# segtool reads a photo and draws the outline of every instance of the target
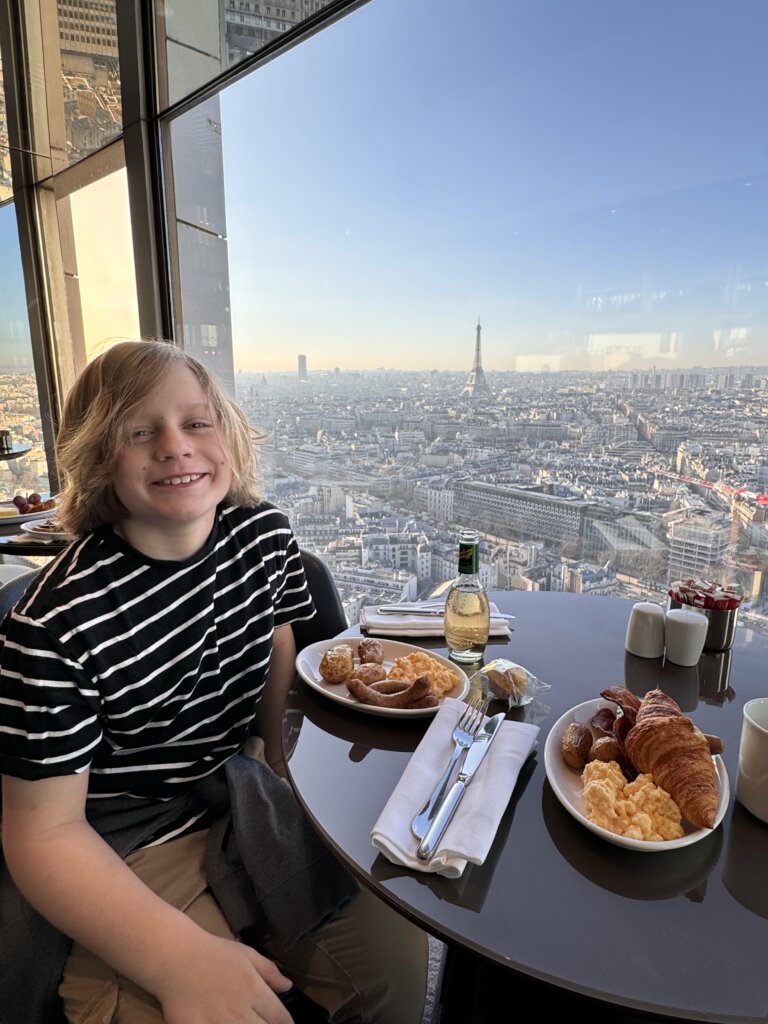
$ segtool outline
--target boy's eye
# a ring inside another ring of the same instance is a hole
[[[151,435],[151,430],[147,428],[136,428],[129,431],[128,436],[129,443],[134,443],[143,440]]]
[[[211,427],[211,423],[207,421],[192,421],[188,426],[192,429],[203,429]]]

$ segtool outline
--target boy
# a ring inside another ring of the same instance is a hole
[[[3,847],[8,869],[22,894],[56,930],[74,939],[59,992],[71,1024],[107,1021],[224,1024],[240,1021],[286,1024],[291,1018],[279,997],[295,982],[330,1012],[330,1020],[419,1024],[425,992],[426,938],[370,896],[355,891],[334,863],[308,886],[312,893],[329,883],[308,932],[282,935],[295,907],[245,922],[261,928],[260,952],[235,939],[244,922],[230,926],[207,884],[212,833],[223,814],[208,785],[225,777],[231,791],[243,763],[240,751],[255,722],[267,763],[282,775],[281,719],[285,695],[293,680],[295,651],[290,623],[313,615],[296,542],[284,515],[258,497],[250,430],[244,417],[202,365],[165,342],[117,344],[88,365],[69,394],[56,446],[63,486],[59,519],[78,539],[45,570],[6,620],[0,663],[0,770],[3,775]],[[294,824],[258,836],[270,872],[299,831],[285,784],[259,765],[256,784],[260,796]]]

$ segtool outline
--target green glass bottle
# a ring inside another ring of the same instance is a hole
[[[479,535],[477,531],[466,529],[461,532],[459,542],[458,573],[446,595],[445,612],[445,635],[451,658],[459,662],[474,662],[482,659],[489,636],[490,620],[490,609],[488,596],[479,576]]]

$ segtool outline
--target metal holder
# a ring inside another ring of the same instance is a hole
[[[733,643],[738,615],[738,608],[729,610],[707,609],[691,605],[684,605],[680,602],[670,597],[668,603],[670,609],[683,607],[690,608],[703,614],[709,621],[707,632],[704,644],[704,651],[722,651],[730,649]]]

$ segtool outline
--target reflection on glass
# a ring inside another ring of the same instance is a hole
[[[234,397],[235,391],[230,309],[226,214],[224,201],[221,120],[218,97],[213,97],[174,120],[171,126],[171,148],[168,170],[175,201],[177,275],[175,308],[176,332],[186,350],[199,359],[219,377],[227,391]]]
[[[0,500],[7,500],[18,493],[48,490],[48,469],[44,450],[42,428],[33,363],[24,284],[19,250],[14,205],[8,204],[0,209],[0,428],[11,431],[13,443],[32,446],[29,453],[17,459],[0,461]]]
[[[137,339],[140,332],[126,172],[122,169],[111,174],[59,201],[58,210],[62,242],[71,237],[70,268],[77,268],[70,275],[70,321],[76,317],[79,305],[86,358],[90,358],[111,343],[124,339]],[[71,235],[67,229],[66,218],[71,218]]]
[[[116,0],[57,0],[58,23],[67,157],[71,164],[111,142],[122,130],[121,86],[117,45]]]
[[[3,75],[2,60],[0,55],[0,202],[8,199],[12,194],[12,185],[7,121]]]
[[[32,153],[36,177],[40,180],[53,172],[61,170],[106,146],[123,132],[120,72],[117,43],[116,0],[30,0],[20,7],[24,22],[24,63],[30,119],[29,138],[25,135],[22,142]]]
[[[157,32],[160,64],[164,73],[162,106],[170,105],[206,83],[226,69],[255,53],[275,38],[295,28],[303,21],[328,5],[332,0],[279,0],[275,3],[262,0],[194,0],[182,3],[169,3],[160,1],[157,5]]]

